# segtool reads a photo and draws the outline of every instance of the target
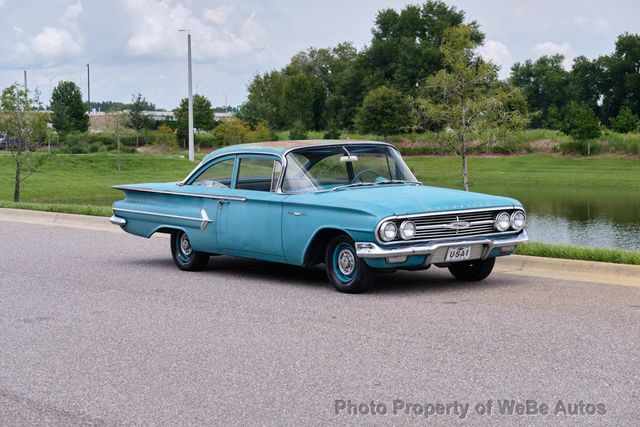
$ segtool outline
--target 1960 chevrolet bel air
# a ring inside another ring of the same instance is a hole
[[[426,186],[418,181],[392,145],[379,142],[334,141],[286,141],[245,144],[218,149],[207,156],[182,182],[114,186],[125,192],[125,199],[114,203],[111,222],[138,236],[149,237],[155,233],[170,233],[172,260],[182,270],[199,270],[206,267],[210,256],[221,254],[306,266],[324,263],[330,281],[339,291],[353,293],[362,292],[374,281],[376,272],[426,269],[432,265],[447,267],[458,280],[480,281],[491,273],[496,257],[510,254],[529,239],[524,229],[526,218],[522,204],[514,199]]]

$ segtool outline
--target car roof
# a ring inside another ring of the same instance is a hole
[[[306,148],[341,145],[353,145],[374,144],[389,145],[388,143],[376,141],[360,140],[284,140],[282,141],[273,141],[241,144],[224,147],[216,150],[207,155],[203,160],[203,162],[211,158],[226,154],[245,153],[263,153],[281,155],[291,150],[302,148]]]

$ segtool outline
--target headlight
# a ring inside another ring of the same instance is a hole
[[[408,240],[414,237],[416,232],[416,228],[415,224],[411,221],[406,221],[402,222],[399,229],[400,231],[400,235],[404,240]]]
[[[518,210],[513,213],[510,218],[511,226],[514,230],[521,230],[524,226],[526,222],[526,216],[524,212]]]
[[[380,230],[380,238],[384,241],[390,241],[396,238],[397,234],[397,226],[392,222],[386,222],[381,225]]]
[[[500,212],[502,213],[498,214],[494,222],[494,224],[495,228],[499,231],[505,231],[509,228],[511,224],[510,219],[510,215],[506,212]]]

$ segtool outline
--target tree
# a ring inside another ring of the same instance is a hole
[[[297,122],[301,122],[305,129],[311,128],[313,124],[313,115],[314,93],[313,87],[310,78],[300,72],[291,76],[287,76],[284,81],[282,90],[281,109],[283,116],[284,125],[288,127]]]
[[[365,133],[371,132],[383,134],[385,141],[388,135],[398,132],[409,125],[409,113],[408,109],[409,101],[400,91],[392,87],[386,86],[381,86],[368,93],[363,102],[361,107],[357,111],[355,120],[359,130]]]
[[[562,63],[565,58],[561,55],[539,57],[535,62],[528,60],[523,63],[515,63],[511,69],[510,83],[521,91],[526,98],[530,111],[536,112],[531,121],[531,127],[553,126],[556,118],[552,115],[565,107],[571,99],[570,73],[564,70]]]
[[[625,33],[618,36],[613,54],[598,58],[598,63],[602,70],[602,77],[600,85],[600,91],[602,98],[603,119],[607,122],[618,114],[623,105],[627,105],[635,116],[640,116],[640,34]]]
[[[598,138],[601,134],[600,125],[596,116],[586,104],[580,104],[575,102],[571,102],[568,107],[562,131],[571,136],[573,140],[582,143],[587,142],[587,155],[591,155],[591,140]]]
[[[69,81],[61,81],[54,89],[51,98],[50,106],[52,113],[52,119],[53,125],[58,132],[70,132],[74,131],[85,132],[89,129],[89,117],[87,113],[86,106],[82,99],[82,94],[79,87],[73,82]]]
[[[464,190],[469,191],[469,186],[467,158],[468,154],[479,148],[481,144],[471,145],[472,137],[488,131],[495,131],[506,128],[520,128],[526,123],[526,113],[522,97],[519,91],[498,81],[496,66],[481,59],[475,52],[478,43],[474,40],[474,28],[464,25],[445,30],[442,51],[446,68],[427,78],[422,86],[414,104],[414,113],[417,123],[424,127],[431,127],[435,123],[448,130],[451,146],[462,159],[462,179]]]
[[[40,156],[36,165],[32,166],[30,164],[32,150],[34,146],[45,140],[47,131],[48,114],[37,111],[32,106],[39,104],[37,95],[31,98],[27,90],[23,89],[16,83],[4,89],[0,97],[0,133],[4,133],[10,148],[11,153],[16,165],[14,185],[14,202],[20,202],[21,183],[35,171],[35,167],[47,157]],[[29,165],[26,175],[22,173],[25,161]]]
[[[144,115],[144,110],[146,105],[148,105],[145,98],[139,93],[136,95],[132,95],[132,102],[129,108],[128,113],[128,124],[131,128],[135,130],[136,134],[136,147],[140,146],[139,145],[139,134],[141,129],[148,128],[149,124],[148,117]]]
[[[465,13],[441,1],[428,0],[422,5],[408,5],[399,12],[392,9],[385,9],[378,12],[372,32],[373,36],[370,45],[363,53],[367,66],[366,88],[372,89],[389,82],[408,95],[414,94],[418,83],[424,76],[431,75],[443,67],[443,57],[441,47],[446,30],[464,23]],[[472,30],[472,37],[476,43],[481,43],[484,36],[478,29],[478,24],[474,20],[468,24]]]
[[[209,99],[202,95],[197,94],[193,96],[193,109],[194,129],[207,130],[213,130],[215,123],[212,109],[212,105]],[[180,106],[174,110],[176,121],[178,139],[181,141],[188,137],[188,99],[184,97],[181,101]]]
[[[640,119],[639,121],[638,116],[634,115],[630,108],[627,106],[623,106],[620,110],[618,116],[614,118],[611,122],[613,130],[617,132],[624,133],[632,132],[637,130],[640,124]]]

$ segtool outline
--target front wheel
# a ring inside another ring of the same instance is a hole
[[[368,266],[364,260],[357,257],[353,241],[347,236],[342,235],[334,238],[328,245],[325,256],[325,261],[328,278],[338,291],[346,293],[360,293],[366,290],[375,280],[375,272]]]
[[[203,269],[207,266],[209,258],[207,254],[193,250],[187,234],[184,231],[178,230],[171,233],[171,252],[175,265],[182,270],[189,271],[198,271]]]
[[[491,273],[495,263],[495,258],[494,257],[483,260],[476,260],[465,262],[460,262],[452,264],[448,267],[452,275],[457,279],[463,281],[480,281],[486,278]]]

